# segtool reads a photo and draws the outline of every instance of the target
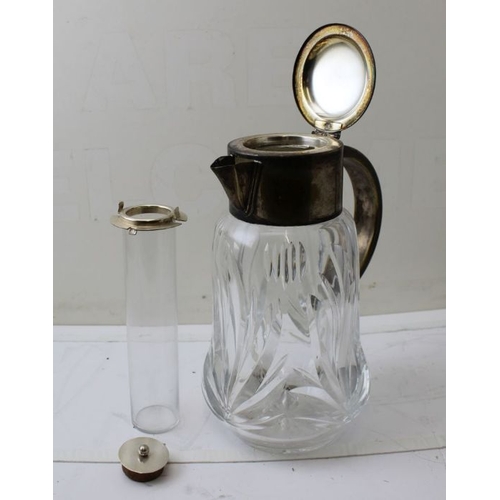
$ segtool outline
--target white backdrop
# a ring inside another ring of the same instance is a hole
[[[361,284],[361,314],[372,314],[445,308],[445,0],[311,0],[307,2],[280,0],[196,0],[181,2],[154,0],[54,0],[54,323],[59,324],[124,324],[124,284],[122,234],[108,222],[120,200],[178,205],[189,215],[189,222],[177,230],[179,318],[182,323],[206,323],[211,321],[210,257],[213,225],[228,207],[225,195],[209,167],[215,158],[225,153],[228,141],[245,135],[276,132],[311,132],[294,104],[291,77],[295,56],[308,34],[326,23],[342,22],[362,31],[373,49],[377,66],[377,82],[373,101],[361,120],[341,136],[343,141],[367,154],[380,175],[384,198],[384,216],[378,248]]]

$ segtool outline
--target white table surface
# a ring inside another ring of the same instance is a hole
[[[162,476],[155,481],[142,484],[131,481],[122,473],[117,457],[118,448],[126,440],[142,434],[131,426],[128,405],[125,329],[121,327],[54,327],[54,499],[126,499],[130,498],[219,499],[306,499],[310,498],[373,499],[443,499],[445,494],[445,311],[425,312],[362,318],[362,341],[371,372],[372,385],[369,403],[336,443],[318,452],[287,460],[252,449],[240,441],[208,411],[201,394],[201,368],[210,336],[210,325],[180,326],[180,363],[181,424],[171,432],[155,436],[170,447],[171,459]]]

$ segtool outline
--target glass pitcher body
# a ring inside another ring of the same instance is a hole
[[[340,141],[340,134],[359,120],[370,103],[375,85],[375,63],[369,43],[356,29],[343,24],[328,24],[317,29],[306,39],[296,58],[293,71],[293,91],[296,104],[303,117],[314,129],[311,134],[271,133],[233,139],[227,146],[227,155],[217,158],[210,167],[228,196],[230,214],[217,223],[213,246],[213,267],[214,333],[204,368],[204,395],[211,410],[253,446],[276,452],[299,452],[319,448],[335,438],[341,428],[355,416],[368,398],[369,376],[359,337],[359,279],[369,264],[378,240],[382,215],[382,194],[375,169],[363,154]],[[354,193],[354,218],[343,207],[343,171],[348,173]]]
[[[356,226],[348,211],[344,210],[336,218],[316,224],[289,227],[254,224],[240,220],[229,214],[220,220],[215,229],[213,253],[214,334],[205,362],[203,388],[206,401],[215,415],[232,426],[238,435],[255,447],[284,452],[306,451],[320,447],[334,439],[343,425],[352,419],[367,400],[369,389],[369,374],[359,337],[359,261]]]

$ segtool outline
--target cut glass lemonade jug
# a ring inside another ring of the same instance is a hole
[[[216,416],[230,425],[238,435],[253,446],[275,452],[293,453],[316,449],[332,441],[344,425],[355,417],[368,398],[369,374],[359,337],[359,279],[371,259],[379,234],[382,212],[382,201],[379,180],[369,160],[355,149],[343,145],[339,138],[342,131],[355,123],[368,107],[375,86],[375,66],[371,49],[363,36],[350,26],[335,24],[319,28],[305,41],[296,59],[293,75],[293,90],[299,110],[314,130],[312,134],[263,134],[233,140],[228,146],[228,155],[217,159],[211,167],[229,197],[229,212],[216,226],[213,247],[213,267],[214,333],[204,367],[203,392],[209,407]],[[342,205],[344,168],[351,179],[355,200],[354,219]]]

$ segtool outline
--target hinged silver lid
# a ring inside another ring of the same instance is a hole
[[[353,28],[342,24],[330,24],[318,29],[305,41],[296,58],[293,74],[293,89],[296,102],[303,117],[321,133],[338,133],[354,124],[363,115],[371,100],[375,85],[375,61],[370,47],[363,35]]]
[[[169,459],[169,453],[167,448],[164,444],[153,438],[145,437],[138,437],[129,440],[120,447],[119,454],[119,459],[122,465],[122,470],[130,479],[140,482],[144,482],[152,480],[160,476]]]

